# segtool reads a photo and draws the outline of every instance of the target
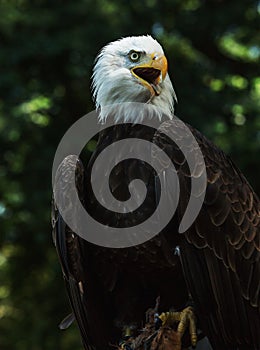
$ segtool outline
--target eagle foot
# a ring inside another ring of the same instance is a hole
[[[192,346],[195,347],[197,343],[196,321],[196,318],[195,313],[193,307],[189,306],[180,312],[176,312],[170,311],[171,312],[162,313],[158,316],[156,318],[156,322],[158,322],[158,318],[161,322],[162,327],[172,326],[177,323],[178,323],[177,332],[180,336],[181,339],[188,327]]]

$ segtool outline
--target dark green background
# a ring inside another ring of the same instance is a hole
[[[58,331],[57,324],[69,311],[58,261],[51,239],[50,214],[51,186],[51,170],[54,153],[62,135],[71,124],[94,107],[91,98],[90,81],[94,57],[103,45],[122,36],[144,34],[153,34],[164,47],[169,61],[170,73],[178,98],[177,115],[203,132],[229,154],[246,175],[258,194],[260,193],[259,175],[260,127],[260,34],[259,30],[260,2],[247,0],[171,0],[121,1],[96,0],[58,1],[0,0],[0,147],[1,151],[0,186],[0,216],[1,220],[0,253],[0,350],[59,350],[81,349],[79,335],[75,325],[65,332]]]

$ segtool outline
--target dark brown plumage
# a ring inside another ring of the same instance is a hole
[[[114,249],[95,246],[82,239],[72,232],[63,221],[54,203],[53,210],[53,233],[71,305],[81,333],[84,348],[88,350],[103,350],[108,348],[108,344],[117,342],[121,335],[122,326],[131,324],[141,328],[145,312],[153,303],[159,294],[161,299],[160,311],[167,311],[172,307],[182,310],[191,295],[202,331],[209,339],[213,348],[217,350],[255,350],[260,349],[259,285],[260,269],[260,201],[242,174],[227,156],[197,131],[190,127],[204,156],[207,172],[207,187],[205,200],[200,213],[193,225],[183,234],[178,234],[178,228],[189,199],[190,180],[192,176],[200,176],[200,165],[191,174],[181,150],[162,133],[139,125],[128,124],[113,127],[103,132],[99,139],[98,146],[84,172],[83,165],[78,160],[76,172],[79,196],[90,214],[108,225],[123,227],[145,220],[156,207],[161,186],[165,186],[170,184],[158,184],[156,175],[150,166],[140,160],[128,160],[120,163],[110,175],[110,185],[113,195],[120,200],[125,200],[129,196],[128,185],[133,178],[140,178],[146,184],[148,192],[145,202],[131,215],[119,214],[113,215],[98,204],[93,195],[89,181],[93,162],[97,154],[114,141],[127,137],[136,137],[148,140],[157,145],[169,155],[178,173],[181,197],[176,215],[162,232],[151,240],[139,246],[121,249]],[[57,174],[64,187],[75,168],[70,166],[72,156],[68,156],[60,166]],[[162,130],[167,129],[177,137],[185,137],[185,130],[180,131],[174,119],[163,123]],[[151,145],[151,156],[162,159],[160,153],[154,151]],[[164,162],[161,171],[165,172],[170,171]],[[180,257],[174,253],[177,246],[180,250]],[[186,142],[192,153],[194,145]],[[64,203],[63,191],[58,194]],[[169,187],[169,197],[174,194]]]

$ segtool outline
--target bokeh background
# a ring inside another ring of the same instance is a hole
[[[56,325],[70,311],[55,250],[52,244],[50,223],[51,177],[52,160],[59,141],[66,129],[80,117],[93,109],[90,86],[94,58],[103,45],[118,38],[130,35],[151,34],[161,42],[168,57],[170,72],[178,97],[177,115],[199,129],[231,156],[245,174],[258,194],[260,190],[259,176],[260,172],[260,30],[260,2],[251,0],[148,0],[142,1],[110,0],[77,0],[73,1],[51,0],[0,0],[0,151],[0,249],[0,350],[81,350],[79,334],[75,325],[66,331],[60,331]]]

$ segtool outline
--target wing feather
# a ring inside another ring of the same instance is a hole
[[[84,347],[87,350],[94,350],[94,349],[90,335],[91,334],[89,324],[87,313],[87,309],[85,291],[85,283],[87,278],[86,273],[82,271],[83,263],[81,252],[81,240],[66,224],[60,214],[53,198],[52,213],[53,238],[60,261],[63,273],[64,280],[73,314],[77,321],[81,334]],[[78,160],[75,167],[75,156],[68,156],[63,161],[57,170],[56,179],[60,184],[60,191],[56,192],[56,196],[59,196],[59,203],[71,210],[77,210],[77,208],[72,206],[65,194],[70,178],[76,170],[76,184],[80,199],[83,199],[83,187],[84,169],[81,163]]]
[[[260,271],[260,251],[259,247],[260,225],[260,201],[242,174],[229,158],[196,130],[189,127],[197,141],[203,154],[207,172],[207,186],[205,199],[201,210],[194,224],[184,233],[181,248],[181,255],[184,272],[190,292],[199,310],[199,315],[204,331],[208,335],[213,346],[217,349],[260,349],[260,324],[259,307],[260,285],[259,281]],[[185,207],[183,203],[187,204],[189,196],[191,178],[193,174],[183,160],[180,166],[181,150],[161,133],[165,132],[170,133],[173,139],[178,133],[183,143],[187,142],[188,136],[184,129],[178,130],[174,121],[165,122],[155,136],[154,141],[161,149],[171,155],[172,160],[177,169],[181,186],[181,202],[179,206],[179,213],[180,219],[184,213]],[[171,170],[164,166],[161,171],[167,172]],[[159,153],[153,156],[160,157]]]

